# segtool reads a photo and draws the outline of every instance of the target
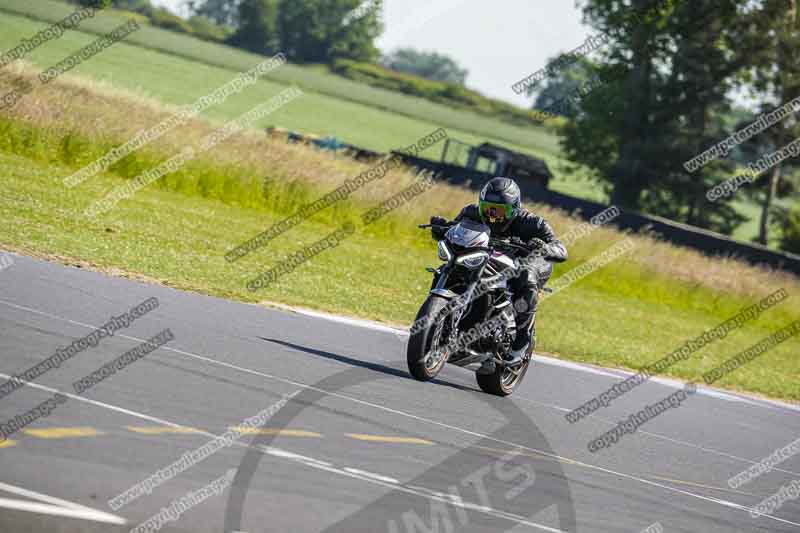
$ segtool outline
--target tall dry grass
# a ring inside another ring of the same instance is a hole
[[[87,165],[111,149],[172,115],[177,110],[144,96],[105,84],[67,75],[46,86],[38,87],[10,110],[0,111],[0,149],[39,159],[50,160],[78,168]],[[269,138],[264,131],[241,132],[179,171],[160,180],[156,185],[187,194],[196,194],[238,204],[244,208],[289,214],[362,172],[371,166],[309,147]],[[779,288],[800,291],[800,280],[791,274],[755,266],[736,259],[708,257],[696,251],[661,242],[646,234],[631,235],[637,248],[632,260],[634,272],[644,280],[649,276],[678,280],[696,288],[754,298]],[[474,191],[439,183],[428,193],[416,198],[401,216],[390,216],[369,230],[409,242],[425,242],[414,224],[428,219],[431,214],[453,216],[466,204],[475,201]],[[195,144],[222,124],[196,119],[165,134],[162,138],[110,167],[109,172],[129,179],[174,155],[189,143]],[[384,200],[418,178],[410,169],[395,169],[314,218],[339,224],[344,217],[356,218],[365,208]],[[613,227],[600,228],[570,250],[573,260],[583,261],[599,253],[623,236]],[[0,71],[0,94],[4,94],[24,80],[35,83],[36,70],[22,61]],[[581,222],[578,218],[548,206],[534,205],[529,208],[545,217],[562,235]],[[54,186],[60,186],[60,176],[54,176]]]

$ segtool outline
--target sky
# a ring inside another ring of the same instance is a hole
[[[542,67],[558,53],[571,50],[581,45],[593,31],[582,23],[582,11],[575,6],[575,0],[495,0],[492,8],[488,8],[486,0],[384,0],[384,16],[385,31],[375,44],[385,53],[400,47],[409,47],[448,55],[469,72],[466,85],[492,97],[529,107],[532,101],[529,97],[516,95],[511,88],[513,84]],[[161,5],[179,13],[184,0],[151,0],[154,5]]]

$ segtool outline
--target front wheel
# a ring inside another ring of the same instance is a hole
[[[477,382],[482,391],[487,393],[500,396],[509,396],[523,379],[527,371],[531,361],[531,354],[528,354],[527,358],[521,363],[515,367],[509,368],[504,366],[496,365],[495,373],[487,374],[482,374],[476,373]]]
[[[428,381],[434,378],[443,367],[447,359],[447,354],[445,350],[436,350],[445,346],[449,335],[446,327],[450,317],[438,316],[450,301],[442,297],[430,294],[419,310],[414,323],[422,323],[426,324],[417,331],[412,333],[409,339],[407,350],[407,360],[409,371],[414,378],[421,381]]]

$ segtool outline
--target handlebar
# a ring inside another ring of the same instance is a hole
[[[515,243],[501,238],[490,238],[490,244],[510,247],[518,249],[528,253],[535,253],[539,251],[539,249],[532,248],[524,245]],[[453,223],[442,225],[432,224],[419,224],[418,229],[439,228],[450,228]]]
[[[451,224],[440,225],[430,224],[420,224],[419,223],[418,228],[423,229],[435,227],[440,228],[447,228],[451,227]]]
[[[500,245],[504,246],[508,246],[526,251],[527,252],[531,252],[535,251],[535,249],[519,244],[502,239],[490,238],[490,244]]]

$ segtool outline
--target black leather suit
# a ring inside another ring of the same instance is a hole
[[[514,304],[517,311],[517,335],[512,349],[521,349],[530,341],[535,339],[534,323],[540,291],[548,281],[553,271],[552,262],[566,262],[568,255],[566,248],[556,236],[552,228],[543,218],[531,213],[524,208],[520,208],[520,212],[506,228],[492,230],[492,236],[501,238],[516,237],[526,243],[538,238],[545,242],[540,252],[542,256],[530,262],[520,275],[509,281],[515,299]],[[470,204],[463,208],[454,221],[454,223],[466,218],[481,222],[478,205]]]

